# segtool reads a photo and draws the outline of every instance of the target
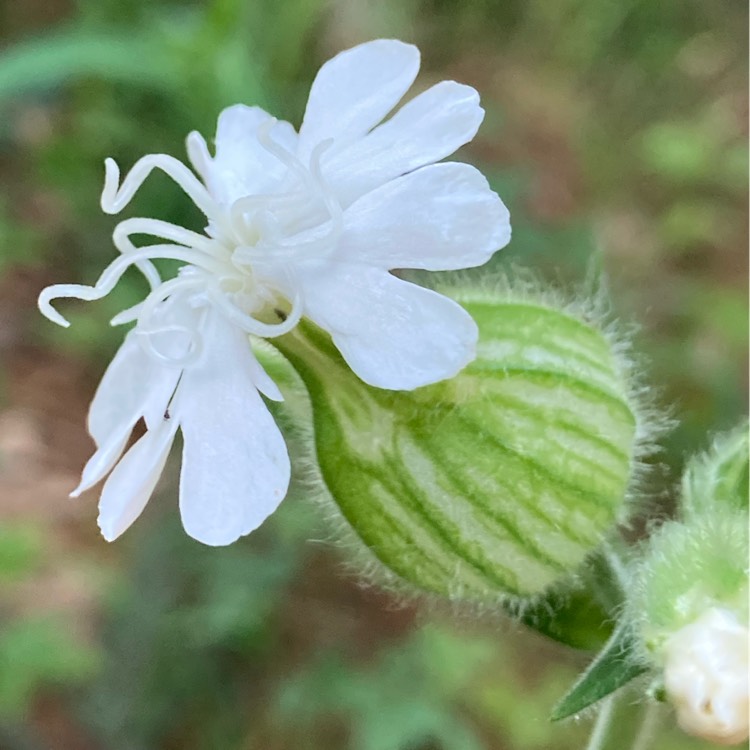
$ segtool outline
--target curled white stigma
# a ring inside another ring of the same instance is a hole
[[[146,278],[152,290],[143,302],[119,313],[110,322],[115,325],[137,321],[136,331],[143,336],[144,346],[157,360],[182,365],[194,359],[202,349],[198,330],[189,330],[196,322],[174,325],[169,330],[190,334],[190,354],[175,360],[156,347],[154,336],[168,332],[163,325],[156,325],[157,312],[167,300],[184,302],[188,308],[210,304],[245,332],[265,338],[283,335],[295,327],[303,315],[303,304],[295,278],[295,260],[328,254],[337,244],[343,226],[341,206],[323,178],[319,160],[331,141],[321,143],[312,152],[309,169],[270,136],[276,120],[270,117],[257,131],[258,143],[287,168],[286,192],[243,196],[228,206],[220,205],[201,181],[186,166],[174,158],[160,153],[140,158],[121,182],[119,166],[111,159],[105,160],[105,178],[100,207],[109,215],[121,212],[155,168],[169,176],[205,215],[209,224],[206,236],[155,218],[129,218],[117,224],[112,239],[121,255],[108,266],[94,285],[58,284],[44,289],[37,300],[42,314],[65,328],[70,322],[53,307],[53,301],[64,297],[90,301],[99,299],[109,294],[129,267],[136,266]],[[204,139],[197,133],[189,134],[186,148],[197,173],[205,180],[211,168],[211,158]],[[179,277],[163,282],[152,261],[161,258],[183,263]],[[252,266],[261,260],[275,262],[280,281],[257,278]],[[276,305],[278,298],[285,298],[290,306],[280,322],[268,322],[258,317]],[[166,242],[138,248],[130,238],[140,233]]]

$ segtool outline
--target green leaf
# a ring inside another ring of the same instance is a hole
[[[58,87],[73,79],[87,76],[133,84],[143,88],[173,88],[176,72],[165,46],[157,37],[141,33],[121,35],[110,32],[97,33],[69,28],[55,34],[29,40],[11,47],[0,54],[0,102],[23,94]]]
[[[632,658],[633,638],[628,628],[619,627],[593,662],[553,710],[551,718],[556,721],[575,715],[619,689],[648,670],[645,666]]]
[[[504,595],[531,597],[576,569],[620,518],[631,467],[636,421],[620,368],[608,338],[594,325],[542,302],[502,299],[486,294],[465,292],[456,296],[480,325],[478,358],[454,379],[410,392],[394,392],[368,387],[352,373],[323,331],[307,323],[274,342],[302,377],[312,402],[316,449],[322,475],[339,509],[371,554],[402,579],[426,591],[459,600],[495,602]]]

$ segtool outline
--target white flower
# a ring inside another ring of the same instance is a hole
[[[750,635],[747,628],[728,610],[713,608],[695,622],[681,629],[668,640],[665,647],[665,665],[664,678],[667,695],[677,713],[678,722],[684,731],[718,744],[735,744],[748,739],[748,714],[750,697],[748,687],[748,639]]]
[[[167,173],[188,195],[209,221],[204,235],[147,217],[123,220],[114,231],[114,243],[121,253],[93,286],[59,285],[43,290],[39,301],[41,312],[62,325],[69,324],[49,303],[56,298],[98,299],[110,292],[128,266],[137,265],[153,288],[143,303],[116,316],[112,324],[137,321],[106,373],[91,406],[88,426],[97,446],[74,496],[111,473],[102,492],[99,523],[105,538],[113,540],[140,514],[158,480],[178,426],[184,439],[179,505],[186,532],[206,544],[227,544],[257,527],[278,505],[288,489],[290,466],[284,442],[258,392],[274,400],[282,396],[252,355],[248,336],[273,337],[289,332],[304,315],[326,330],[354,372],[369,385],[390,389],[411,389],[453,376],[473,358],[478,329],[469,315],[451,299],[392,276],[393,268],[444,270],[479,266],[510,239],[508,212],[481,174],[468,164],[436,163],[473,138],[484,115],[475,89],[445,81],[417,96],[383,122],[412,84],[420,67],[417,48],[397,41],[377,40],[343,52],[324,65],[314,81],[300,133],[256,107],[232,106],[219,115],[214,157],[198,132],[187,136],[188,155],[199,177],[170,155],[149,155],[138,161],[120,185],[118,166],[108,158],[101,202],[104,212],[119,214],[154,168]],[[165,257],[184,263],[177,277],[163,282],[150,260]],[[120,459],[133,428],[142,416],[148,430]],[[138,233],[160,239],[159,244],[136,248],[130,238]]]

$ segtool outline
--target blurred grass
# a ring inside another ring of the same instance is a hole
[[[608,272],[618,310],[643,324],[639,345],[651,359],[650,378],[681,422],[666,443],[665,470],[654,479],[654,496],[667,496],[687,454],[704,446],[707,434],[732,425],[746,408],[747,298],[746,7],[738,2],[613,0],[384,0],[210,0],[91,0],[15,3],[5,0],[0,5],[0,365],[8,385],[0,403],[12,409],[13,364],[23,347],[86,363],[93,383],[122,336],[106,320],[143,293],[139,279],[127,277],[110,299],[86,307],[70,305],[73,328],[62,337],[34,313],[34,296],[48,281],[92,281],[111,256],[112,220],[97,210],[105,155],[129,165],[144,153],[165,152],[182,158],[184,137],[193,128],[210,135],[220,108],[239,101],[258,104],[299,124],[311,77],[331,52],[377,35],[417,41],[423,51],[426,80],[452,76],[479,88],[488,114],[478,140],[464,156],[482,167],[512,210],[515,240],[494,262],[527,264],[562,282],[579,280],[593,261]],[[438,750],[580,748],[586,722],[551,728],[544,717],[585,658],[545,646],[535,636],[432,614],[419,626],[411,610],[392,611],[392,600],[360,592],[336,566],[336,556],[304,541],[316,536],[302,486],[264,530],[225,551],[200,548],[179,530],[170,489],[126,539],[106,552],[93,532],[67,531],[55,546],[39,541],[61,533],[35,516],[0,533],[0,729],[2,748],[43,747],[50,731],[60,732],[60,711],[72,739],[56,740],[56,749],[349,748],[356,750]],[[49,567],[74,568],[82,557],[105,572],[106,586],[91,573],[89,611],[22,604]],[[151,178],[129,210],[200,229],[200,217],[167,178]],[[702,747],[665,729],[658,748]],[[626,706],[622,725],[633,726],[632,708]]]

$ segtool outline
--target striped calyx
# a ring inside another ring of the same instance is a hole
[[[491,602],[505,596],[531,597],[576,569],[621,517],[635,444],[636,419],[612,344],[598,327],[544,301],[514,300],[475,291],[451,294],[472,314],[480,329],[477,359],[453,379],[409,392],[385,391],[366,386],[351,372],[324,333],[308,323],[274,342],[305,382],[311,399],[318,461],[326,486],[345,519],[372,554],[394,574],[418,588],[456,600]]]

